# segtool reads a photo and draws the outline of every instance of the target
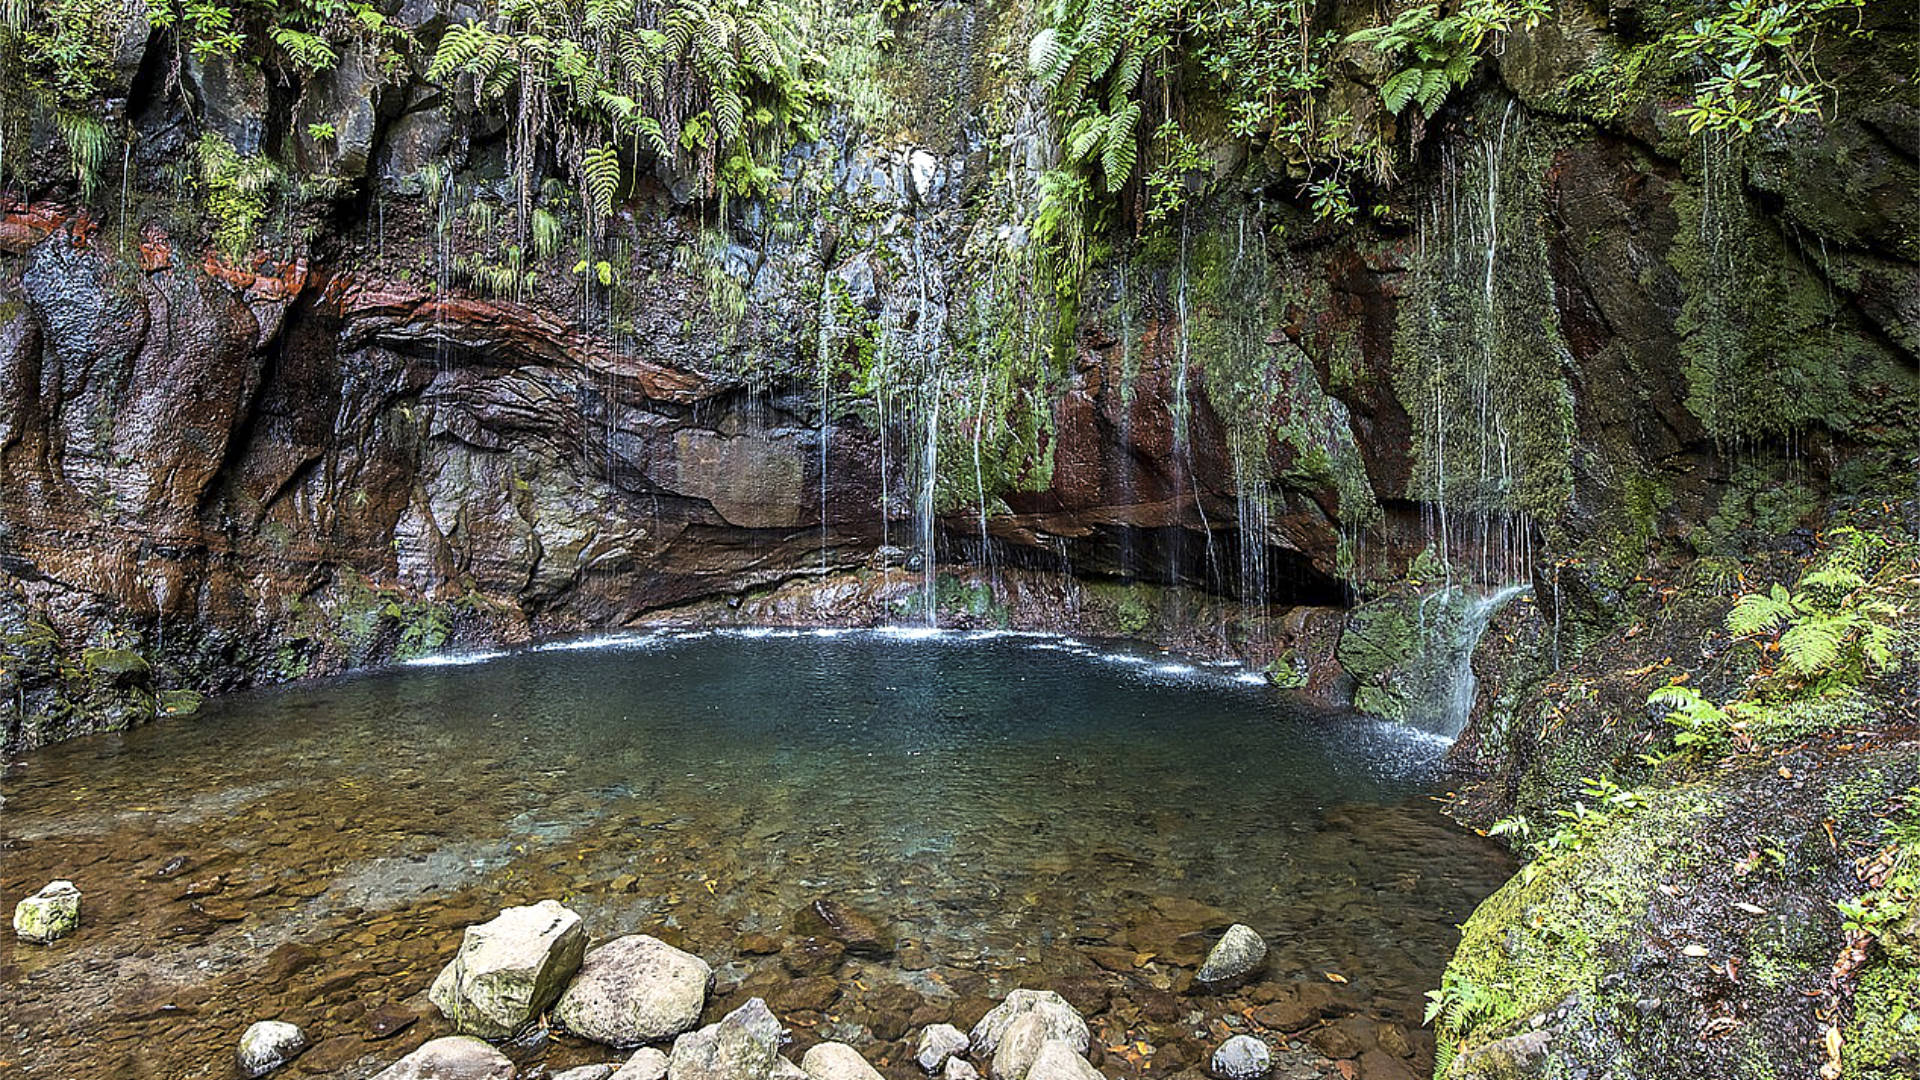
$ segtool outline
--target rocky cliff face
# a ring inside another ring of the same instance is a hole
[[[1657,101],[1568,92],[1572,75],[1613,65],[1632,44],[1628,15],[1569,6],[1509,44],[1411,146],[1409,170],[1366,227],[1316,223],[1294,185],[1219,148],[1220,187],[1155,239],[1112,247],[1096,264],[1066,337],[1033,299],[1050,284],[1022,260],[1036,177],[1055,151],[1044,103],[1016,71],[1032,17],[1021,5],[949,3],[912,12],[870,58],[890,103],[883,122],[840,119],[784,157],[770,197],[705,203],[664,164],[630,193],[588,258],[564,197],[543,202],[563,239],[514,236],[489,208],[508,198],[503,127],[427,78],[422,56],[397,74],[354,60],[300,85],[277,85],[244,62],[192,62],[169,78],[161,36],[130,25],[108,106],[127,122],[123,166],[86,197],[66,181],[52,128],[35,127],[0,224],[0,695],[10,745],[31,744],[191,704],[183,694],[327,672],[441,648],[626,624],[664,609],[865,567],[909,567],[938,603],[939,567],[994,567],[1179,586],[1244,600],[1220,647],[1282,651],[1305,639],[1289,607],[1345,605],[1404,577],[1534,585],[1534,614],[1575,648],[1611,624],[1606,599],[1654,552],[1735,554],[1755,537],[1799,526],[1834,496],[1911,491],[1920,310],[1911,96],[1879,93],[1894,50],[1861,48],[1835,59],[1843,119],[1788,127],[1737,150],[1685,135]],[[285,191],[236,250],[231,224],[180,193],[178,164],[198,130],[326,183]],[[408,3],[389,15],[426,43],[466,9]],[[1367,92],[1379,74],[1353,69],[1342,92]]]

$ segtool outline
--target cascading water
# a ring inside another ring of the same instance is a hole
[[[1539,192],[1528,131],[1511,101],[1461,155],[1444,153],[1440,190],[1419,225],[1414,257],[1414,302],[1406,307],[1395,346],[1405,369],[1395,374],[1404,400],[1420,403],[1416,468],[1409,491],[1420,500],[1430,547],[1449,586],[1457,579],[1492,587],[1531,579],[1533,517],[1557,509],[1569,480],[1564,448],[1571,445],[1571,402],[1558,375],[1566,361],[1539,224],[1530,209]]]
[[[1450,675],[1450,691],[1442,714],[1443,734],[1450,738],[1457,738],[1469,723],[1478,686],[1472,663],[1474,654],[1492,619],[1508,602],[1530,590],[1524,585],[1510,585],[1492,592],[1470,597],[1460,604],[1458,642]]]

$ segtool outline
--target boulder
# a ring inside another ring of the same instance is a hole
[[[1267,958],[1268,946],[1259,934],[1246,925],[1237,923],[1231,926],[1209,952],[1195,979],[1201,983],[1216,986],[1231,984],[1245,979],[1263,968]]]
[[[430,999],[462,1033],[497,1039],[514,1035],[552,1004],[581,963],[586,940],[580,916],[554,901],[546,900],[531,906],[506,908],[492,921],[468,927],[458,954],[436,978],[429,991]]]
[[[70,880],[56,880],[47,884],[37,893],[20,901],[14,909],[13,927],[17,937],[24,942],[39,944],[49,943],[69,934],[77,927],[81,907],[82,893]]]
[[[851,1046],[838,1042],[823,1042],[809,1049],[800,1062],[801,1069],[812,1080],[883,1080],[880,1074]]]
[[[291,1023],[280,1021],[259,1021],[249,1026],[241,1036],[236,1054],[236,1063],[241,1074],[248,1079],[261,1077],[290,1062],[309,1046],[308,1038],[299,1027]]]
[[[1034,1011],[1016,1016],[1001,1035],[990,1061],[989,1074],[993,1080],[1023,1080],[1044,1044],[1062,1041],[1051,1036],[1046,1019]]]
[[[970,1036],[972,1054],[981,1059],[996,1053],[1004,1036],[1016,1019],[1029,1014],[1037,1015],[1043,1024],[1046,1037],[1063,1040],[1083,1055],[1090,1044],[1090,1032],[1085,1021],[1063,997],[1053,991],[1018,989],[1011,992],[976,1024]]]
[[[772,1069],[767,1080],[810,1080],[809,1076],[802,1068],[786,1058],[782,1057],[776,1060]]]
[[[372,1080],[512,1080],[516,1071],[513,1063],[493,1047],[478,1039],[466,1036],[450,1036],[429,1041],[375,1076]]]
[[[1269,1047],[1259,1039],[1246,1035],[1235,1035],[1224,1042],[1213,1054],[1210,1065],[1212,1075],[1223,1080],[1258,1080],[1267,1076],[1272,1071],[1273,1061]]]
[[[696,1026],[714,975],[710,966],[700,958],[647,935],[630,935],[605,943],[586,953],[578,974],[560,998],[554,1014],[569,1031],[584,1038],[618,1047],[629,1047],[678,1035]]]
[[[1024,1080],[1104,1080],[1101,1074],[1079,1053],[1068,1044],[1058,1039],[1045,1041],[1039,1049],[1024,1076]]]
[[[231,55],[215,50],[204,56],[190,55],[182,66],[185,85],[200,104],[202,130],[219,135],[241,156],[253,156],[262,153],[267,126],[267,109],[269,102],[266,77],[252,56]]]
[[[646,1047],[635,1052],[613,1075],[612,1080],[663,1080],[668,1075],[669,1059],[666,1053],[656,1048]]]
[[[681,1035],[674,1042],[669,1062],[669,1073],[674,1080],[767,1080],[778,1058],[782,1029],[761,998],[755,997],[717,1022]]]
[[[970,1045],[967,1035],[951,1024],[932,1024],[923,1030],[917,1042],[915,1059],[922,1069],[930,1074],[939,1074],[947,1061],[954,1056],[966,1053]]]

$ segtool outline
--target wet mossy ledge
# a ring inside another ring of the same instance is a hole
[[[0,112],[0,724],[8,751],[191,711],[201,694],[647,621],[924,623],[1120,634],[1252,663],[1286,691],[1393,715],[1445,704],[1462,719],[1460,818],[1517,840],[1535,861],[1472,920],[1435,1014],[1449,1077],[1557,1076],[1568,1065],[1737,1077],[1891,1078],[1912,1072],[1911,756],[1920,286],[1912,22],[1895,4],[1848,7],[1819,36],[1820,109],[1746,132],[1689,122],[1696,67],[1674,44],[1717,5],[1638,0],[1606,6],[1549,3],[1441,66],[1361,40],[1417,10],[1342,3],[1311,6],[1328,50],[1283,97],[1341,123],[1302,134],[1253,115],[1214,57],[1151,74],[1182,113],[1128,145],[1106,132],[1152,103],[1140,83],[1063,113],[1036,42],[1081,34],[1085,3],[788,4],[802,48],[774,65],[738,26],[731,80],[688,82],[704,112],[657,108],[647,70],[541,83],[553,126],[527,128],[498,49],[585,33],[586,8],[553,5],[554,36],[479,4],[288,4],[284,40],[249,14],[231,48],[196,49],[171,5],[130,20],[100,4],[27,5],[33,25],[8,21]],[[1820,583],[1845,535],[1880,544],[1860,585]],[[1774,626],[1732,630],[1727,615],[1779,585],[1787,608]],[[1846,670],[1793,669],[1823,633]],[[1887,665],[1858,650],[1877,625],[1895,626]],[[1436,100],[1389,110],[1411,69]],[[1769,936],[1784,911],[1811,930],[1786,943]]]

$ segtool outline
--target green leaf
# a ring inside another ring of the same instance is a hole
[[[594,213],[599,217],[605,217],[611,214],[621,177],[620,164],[617,152],[610,144],[588,149],[583,157],[582,178]]]

